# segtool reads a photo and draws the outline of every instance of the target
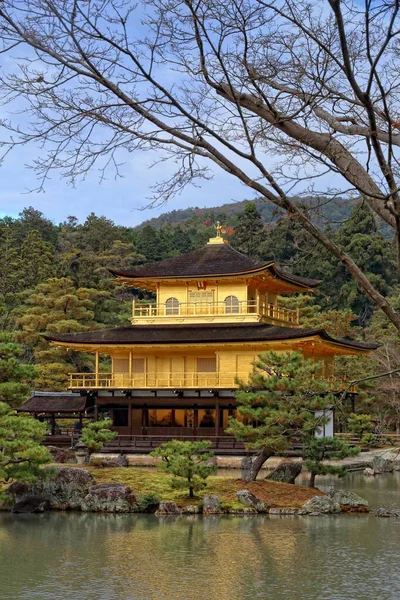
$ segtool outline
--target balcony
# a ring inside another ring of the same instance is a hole
[[[247,380],[249,373],[227,373],[203,372],[199,373],[189,372],[179,372],[160,374],[152,372],[140,374],[118,373],[70,373],[69,389],[121,389],[125,390],[134,389],[228,389],[237,388],[236,378]],[[349,387],[347,380],[330,377],[325,380],[330,384],[331,391],[339,392],[343,391],[354,392],[355,386]]]
[[[226,322],[255,322],[262,321],[266,323],[288,325],[294,327],[299,326],[299,316],[298,311],[285,308],[278,305],[253,301],[243,301],[235,300],[235,302],[213,302],[179,303],[178,301],[174,304],[169,303],[153,304],[133,301],[133,309],[132,324],[167,324],[172,322],[179,323],[183,322],[188,323],[211,322],[221,323]]]

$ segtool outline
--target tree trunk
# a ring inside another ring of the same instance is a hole
[[[189,497],[192,498],[194,497],[194,491],[193,487],[190,486],[189,489]]]
[[[315,485],[316,473],[312,472],[310,474],[310,478],[308,483],[308,487],[313,487],[314,489]]]
[[[241,479],[246,482],[255,481],[257,478],[258,474],[266,460],[274,454],[268,449],[262,449],[254,458],[246,457],[242,460],[242,464]]]

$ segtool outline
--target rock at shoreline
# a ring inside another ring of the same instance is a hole
[[[303,504],[298,513],[299,515],[303,515],[318,516],[324,514],[335,514],[341,512],[341,508],[339,503],[329,496],[314,496]]]
[[[283,508],[274,507],[269,509],[268,512],[271,515],[296,515],[298,514],[300,509],[298,508],[293,507]]]
[[[394,461],[390,459],[386,458],[382,456],[375,456],[372,462],[372,468],[375,474],[390,473],[394,471]]]
[[[181,510],[176,504],[175,502],[169,501],[160,501],[158,509],[155,514],[158,517],[172,516],[176,516],[181,515],[182,511]]]
[[[205,495],[203,502],[203,514],[206,515],[220,514],[224,512],[221,507],[221,503],[219,497],[216,495],[212,494],[210,495]]]
[[[340,490],[334,492],[331,496],[332,500],[338,503],[342,512],[369,512],[369,503],[364,499],[351,491]]]
[[[12,513],[35,513],[44,512],[48,507],[48,503],[46,499],[42,497],[38,496],[30,495],[26,495],[23,499],[18,502],[16,502],[12,509]]]
[[[182,506],[181,512],[182,514],[186,514],[190,515],[195,514],[199,514],[200,512],[200,507],[196,505],[187,505],[183,507]]]
[[[91,486],[88,493],[85,497],[81,504],[81,510],[85,512],[101,512],[124,513],[137,512],[138,508],[136,498],[130,487],[123,484],[115,483],[104,483]]]
[[[30,497],[36,497],[44,499],[47,503],[49,509],[70,510],[79,510],[82,502],[88,493],[89,489],[95,482],[93,476],[87,471],[81,468],[67,467],[45,467],[43,470],[44,474],[44,478],[32,484],[13,483],[7,490],[14,498],[14,506]]]
[[[279,465],[268,474],[266,475],[265,479],[275,481],[293,484],[295,483],[295,480],[302,470],[302,464],[298,462],[288,461],[282,461]]]
[[[263,501],[258,498],[251,492],[245,489],[237,491],[236,495],[240,503],[241,503],[256,510],[258,512],[267,512],[268,507]]]
[[[400,517],[400,513],[399,511],[391,510],[383,508],[379,508],[375,513],[374,511],[375,516],[382,518],[399,517]]]
[[[364,468],[363,474],[366,476],[371,477],[375,476],[375,472],[372,468],[368,467],[365,470]]]

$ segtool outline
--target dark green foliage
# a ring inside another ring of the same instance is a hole
[[[367,414],[359,414],[351,413],[348,422],[348,431],[352,433],[361,441],[364,435],[370,433],[374,430],[375,426],[372,420],[371,415]]]
[[[304,449],[303,457],[306,466],[310,474],[310,478],[309,483],[310,487],[314,487],[316,475],[326,475],[330,474],[342,477],[347,473],[346,469],[342,466],[337,466],[324,463],[325,460],[341,460],[347,457],[359,454],[361,448],[355,447],[351,447],[345,442],[336,437],[330,437],[320,438],[312,437],[306,445]]]
[[[213,452],[205,452],[210,447],[211,442],[206,440],[193,442],[173,440],[169,442],[164,443],[150,454],[154,457],[158,457],[162,459],[160,465],[162,469],[173,476],[171,483],[172,487],[176,489],[188,489],[190,498],[194,497],[194,492],[203,489],[206,485],[206,480],[209,475],[216,471],[216,465],[210,464],[210,460],[213,456]]]
[[[30,391],[34,381],[37,371],[33,365],[24,364],[22,361],[24,351],[22,346],[15,342],[11,333],[0,331],[0,402],[6,402],[13,406],[17,406],[25,400]]]
[[[160,500],[158,496],[153,492],[148,492],[140,497],[138,502],[138,506],[139,512],[143,513],[154,513],[157,509],[159,505]]]
[[[263,219],[254,202],[248,202],[243,213],[238,214],[233,236],[231,240],[232,245],[238,250],[254,259],[260,259],[260,249],[265,236]]]
[[[28,416],[17,415],[9,405],[0,402],[0,482],[12,483],[13,481],[24,482],[33,482],[41,475],[41,466],[52,461],[50,453],[41,443],[42,439],[46,432],[46,425]]]
[[[112,423],[111,419],[104,419],[102,420],[94,421],[85,426],[81,436],[81,440],[88,448],[90,453],[101,449],[105,443],[112,440],[118,433],[111,431]]]
[[[338,401],[328,390],[330,385],[318,376],[319,365],[307,360],[298,352],[290,352],[282,353],[268,352],[259,356],[247,382],[240,382],[240,387],[236,394],[236,398],[238,406],[236,418],[231,418],[227,432],[246,444],[246,448],[258,451],[254,464],[253,480],[264,463],[271,455],[284,453],[290,444],[296,441],[306,443],[314,434],[317,428],[326,423],[326,417],[317,416],[315,412],[333,407]]]

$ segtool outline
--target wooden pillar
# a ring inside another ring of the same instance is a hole
[[[194,411],[194,417],[193,421],[194,423],[193,434],[195,435],[197,434],[198,424],[198,409],[196,405],[195,404]]]
[[[215,411],[215,436],[218,437],[219,433],[219,424],[220,414],[219,401],[217,398],[216,402]]]
[[[142,413],[142,433],[145,435],[147,433],[148,421],[148,410],[147,406],[143,406]]]
[[[99,385],[99,351],[96,351],[95,354],[95,384],[97,388]]]
[[[94,407],[94,420],[97,421],[98,421],[99,417],[98,405],[97,401],[97,397],[95,397],[94,402],[95,402]]]
[[[129,354],[129,379],[130,381],[129,386],[132,387],[132,352],[130,349]]]

